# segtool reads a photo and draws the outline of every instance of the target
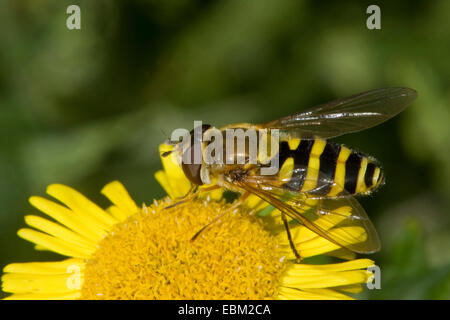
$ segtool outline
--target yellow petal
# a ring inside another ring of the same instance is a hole
[[[50,250],[65,256],[80,258],[90,258],[90,251],[75,245],[71,244],[66,241],[52,237],[41,232],[36,231],[31,229],[23,228],[18,231],[18,235],[26,240],[47,248]]]
[[[66,228],[56,223],[50,221],[41,217],[32,215],[25,216],[25,222],[30,226],[40,230],[55,237],[65,241],[81,247],[92,253],[96,250],[96,243],[91,242],[85,239]]]
[[[182,197],[188,193],[191,188],[191,182],[186,177],[183,171],[178,164],[177,155],[174,151],[173,153],[166,157],[161,157],[162,164],[167,177],[167,182],[169,186],[170,191],[169,195],[170,195],[172,199],[175,198]],[[161,144],[159,148],[160,154],[167,151],[173,150],[173,146],[170,146],[165,144]]]
[[[125,188],[121,183],[117,181],[113,181],[104,187],[101,192],[103,194],[114,204],[122,211],[126,213],[126,216],[129,216],[139,211],[138,207]]]
[[[302,274],[289,275],[289,273],[287,273],[282,277],[281,281],[284,286],[299,288],[327,288],[350,285],[364,283],[366,283],[368,276],[368,272],[361,270],[350,270],[352,271],[330,272],[317,272],[313,274],[306,273]]]
[[[244,201],[243,205],[256,211],[257,212],[258,212],[269,206],[269,203],[263,200],[255,195],[252,194]]]
[[[114,217],[120,222],[124,221],[128,216],[128,212],[122,210],[117,207],[118,206],[112,205],[105,210]]]
[[[46,274],[50,275],[55,274],[63,274],[70,273],[70,269],[73,269],[73,266],[77,266],[82,272],[86,263],[81,259],[66,259],[66,260],[55,262],[37,262],[17,263],[13,263],[8,265],[4,267],[3,271],[6,273],[16,273],[35,274],[39,275],[42,274]]]
[[[372,274],[365,269],[374,264],[373,260],[367,259],[359,259],[340,263],[320,265],[298,264],[289,264],[286,268],[280,280],[281,286],[301,290],[333,288],[337,290],[353,293],[360,292],[362,289],[360,285],[367,283]]]
[[[51,184],[47,189],[47,193],[60,201],[79,215],[84,217],[89,220],[95,222],[105,230],[109,230],[111,226],[118,222],[115,219],[94,203],[88,199],[83,195],[77,191],[67,186],[59,184]]]
[[[166,173],[162,170],[158,170],[154,175],[155,178],[169,196],[173,199],[176,197],[173,191],[172,192],[171,184],[170,186]]]
[[[344,248],[339,248],[339,249],[325,253],[328,255],[339,258],[343,260],[352,260],[356,258],[356,253]]]
[[[356,285],[351,285],[336,287],[333,289],[338,290],[344,292],[355,294],[359,293],[363,291],[363,286],[360,284],[354,284]]]
[[[5,298],[5,300],[72,300],[77,299],[81,297],[81,291],[71,291],[73,292],[65,293],[34,293],[18,294],[14,294],[10,296]]]
[[[47,199],[38,196],[34,196],[29,198],[29,202],[35,207],[69,228],[87,239],[91,240],[93,242],[97,243],[105,234],[104,230],[98,227],[97,223],[96,223],[86,219],[82,216],[78,216],[74,214],[74,212],[65,207]]]
[[[317,272],[328,271],[332,272],[341,271],[355,270],[362,269],[366,269],[369,267],[374,265],[374,261],[367,259],[355,259],[357,260],[347,261],[338,263],[330,264],[318,265],[302,264],[304,263],[296,264],[289,264],[289,270],[293,275],[296,272],[303,274],[306,272],[312,273]]]
[[[10,274],[6,274],[2,276],[2,289],[4,292],[19,293],[44,293],[48,294],[73,292],[75,290],[80,290],[82,283],[82,275],[64,274],[54,275],[50,275],[18,274],[12,273]],[[71,278],[75,276],[79,278],[78,283],[75,289]]]
[[[339,246],[323,238],[316,235],[313,239],[307,241],[299,242],[294,242],[297,250],[301,256],[305,258],[318,255],[323,254],[334,251],[340,248]],[[283,254],[287,256],[288,260],[294,258],[294,255],[290,247],[288,242],[286,233],[280,233],[277,237],[280,243],[280,249]]]
[[[298,226],[291,229],[291,234],[297,250],[301,256],[306,257],[333,252],[341,248],[341,247],[319,236],[315,233],[303,226]],[[331,238],[334,238],[338,235],[347,239],[360,239],[362,242],[367,235],[363,229],[359,227],[337,227],[327,231]],[[281,246],[281,250],[290,258],[294,256],[289,253],[290,249],[288,239],[285,231],[282,230],[278,233],[277,238]],[[351,238],[348,236],[351,235]]]
[[[288,300],[352,300],[352,298],[346,295],[330,289],[314,289],[300,290],[292,288],[280,287],[279,290],[279,299]]]
[[[215,201],[220,201],[218,200],[222,199],[223,193],[223,188],[219,188],[211,191],[205,192],[201,192],[199,194],[199,199],[207,199]],[[200,190],[201,191],[201,189],[206,188],[213,186],[213,184],[209,185],[204,185],[200,186]]]
[[[223,195],[223,189],[221,188],[222,189],[217,189],[210,192],[209,191],[210,198],[211,200],[218,201],[221,199],[222,199]]]

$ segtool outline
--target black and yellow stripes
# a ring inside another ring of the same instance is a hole
[[[338,159],[337,158],[335,173],[333,178],[334,184],[328,195],[331,196],[336,196],[340,194],[344,190],[346,174],[346,163],[352,152],[349,148],[341,145],[340,148]]]
[[[381,173],[381,169],[379,165],[376,164],[374,160],[356,151],[352,151],[349,157],[346,162],[345,182],[344,186],[347,191],[352,194],[362,194],[367,193],[379,186],[382,181],[379,181],[379,177]]]
[[[378,186],[381,174],[381,169],[373,160],[358,152],[336,143],[320,139],[308,140],[292,139],[287,141],[281,141],[279,151],[279,164],[280,166],[279,177],[284,187],[293,191],[305,192],[313,190],[315,194],[322,196],[338,196],[344,189],[351,194],[367,193]]]
[[[355,194],[357,185],[358,175],[358,174],[362,168],[361,167],[361,163],[362,157],[359,153],[355,152],[352,152],[348,158],[346,162],[345,169],[345,182],[344,187],[349,193],[354,194]]]
[[[364,179],[366,187],[369,188],[373,185],[373,177],[375,172],[375,168],[376,168],[375,164],[371,162],[367,164],[367,168],[364,177]]]
[[[335,180],[335,174],[336,172],[338,159],[341,151],[341,145],[334,143],[327,142],[327,143],[320,157],[320,172],[325,176],[331,180]],[[332,188],[332,185],[325,185],[321,191],[321,193],[325,194],[329,194]],[[343,190],[338,190],[341,191]]]
[[[295,191],[299,191],[302,189],[304,182],[306,178],[307,170],[303,170],[308,167],[310,158],[311,151],[314,144],[314,140],[302,140],[296,139],[296,141],[290,143],[287,141],[281,141],[280,145],[279,158],[280,173],[284,173],[284,179],[286,179],[286,175],[285,172],[289,169],[288,165],[291,161],[293,165],[291,177],[289,181],[284,183],[284,186],[289,189]]]

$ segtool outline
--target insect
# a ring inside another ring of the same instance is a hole
[[[333,101],[296,114],[262,124],[255,125],[246,123],[231,125],[218,129],[225,135],[225,129],[250,129],[268,132],[278,130],[279,136],[276,155],[279,161],[279,170],[274,174],[262,175],[260,170],[268,165],[260,162],[249,164],[249,147],[244,152],[245,164],[208,164],[204,162],[194,164],[182,162],[183,155],[192,156],[196,138],[191,130],[187,148],[182,149],[179,141],[172,152],[177,152],[184,173],[194,186],[212,185],[201,190],[210,190],[220,187],[243,194],[235,205],[240,205],[248,195],[253,194],[266,201],[281,212],[281,217],[286,228],[290,245],[297,259],[301,259],[292,240],[287,217],[295,220],[317,234],[337,245],[357,253],[372,253],[378,251],[381,246],[376,230],[362,207],[353,196],[369,194],[384,183],[384,174],[379,162],[372,157],[327,139],[373,127],[393,117],[406,108],[417,96],[417,92],[413,89],[397,87],[389,87],[365,92]],[[194,198],[200,188],[196,188],[183,198],[181,202]],[[201,125],[201,136],[215,128],[209,125]],[[347,227],[356,227],[362,232],[358,235],[345,231]],[[224,148],[225,157],[236,157],[236,149],[229,151]],[[209,145],[202,139],[201,146],[202,150]],[[346,213],[342,213],[338,208],[350,208]],[[341,228],[332,228],[337,222]],[[193,239],[205,228],[208,224],[195,235]],[[162,156],[166,156],[171,152],[167,152]]]

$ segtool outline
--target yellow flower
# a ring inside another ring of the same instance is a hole
[[[278,216],[279,212],[257,197],[251,196],[237,209],[227,214],[200,234],[196,241],[189,241],[197,231],[230,206],[222,197],[222,189],[203,193],[199,199],[166,209],[173,199],[185,195],[191,186],[172,155],[162,159],[164,169],[154,175],[170,197],[146,206],[138,207],[121,183],[115,181],[105,186],[101,191],[113,204],[104,210],[70,187],[58,184],[51,185],[46,189],[48,194],[61,202],[61,204],[36,196],[30,197],[30,203],[53,219],[53,221],[34,215],[25,216],[25,221],[31,228],[20,229],[17,235],[36,244],[36,249],[53,251],[69,258],[56,262],[13,263],[6,266],[2,278],[2,291],[12,293],[7,299],[349,299],[348,293],[359,293],[372,274],[365,269],[375,263],[368,259],[355,259],[355,255],[343,250],[300,225],[292,227],[293,240],[302,258],[325,254],[335,256],[349,261],[320,265],[295,262],[285,232]],[[167,151],[168,146],[162,145],[160,152]]]

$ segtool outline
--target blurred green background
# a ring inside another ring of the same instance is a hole
[[[47,184],[58,182],[71,185],[102,205],[107,203],[99,193],[101,186],[115,179],[122,181],[139,204],[165,195],[152,176],[160,166],[158,146],[177,127],[191,128],[195,119],[219,126],[235,122],[262,122],[293,113],[322,102],[379,87],[404,86],[416,89],[420,96],[413,105],[393,120],[367,131],[342,137],[337,140],[374,156],[384,165],[388,183],[372,196],[360,199],[379,232],[383,245],[381,253],[371,256],[381,268],[382,290],[366,290],[361,298],[376,299],[450,299],[450,58],[450,1],[351,2],[268,0],[163,1],[133,0],[60,1],[2,0],[0,7],[0,267],[12,262],[53,260],[62,258],[56,254],[34,251],[33,245],[19,238],[15,231],[24,226],[23,215],[38,212],[27,203],[29,195],[44,195]],[[377,3],[381,8],[381,30],[366,29],[366,6]],[[81,30],[68,30],[66,9],[71,3],[81,6]]]

